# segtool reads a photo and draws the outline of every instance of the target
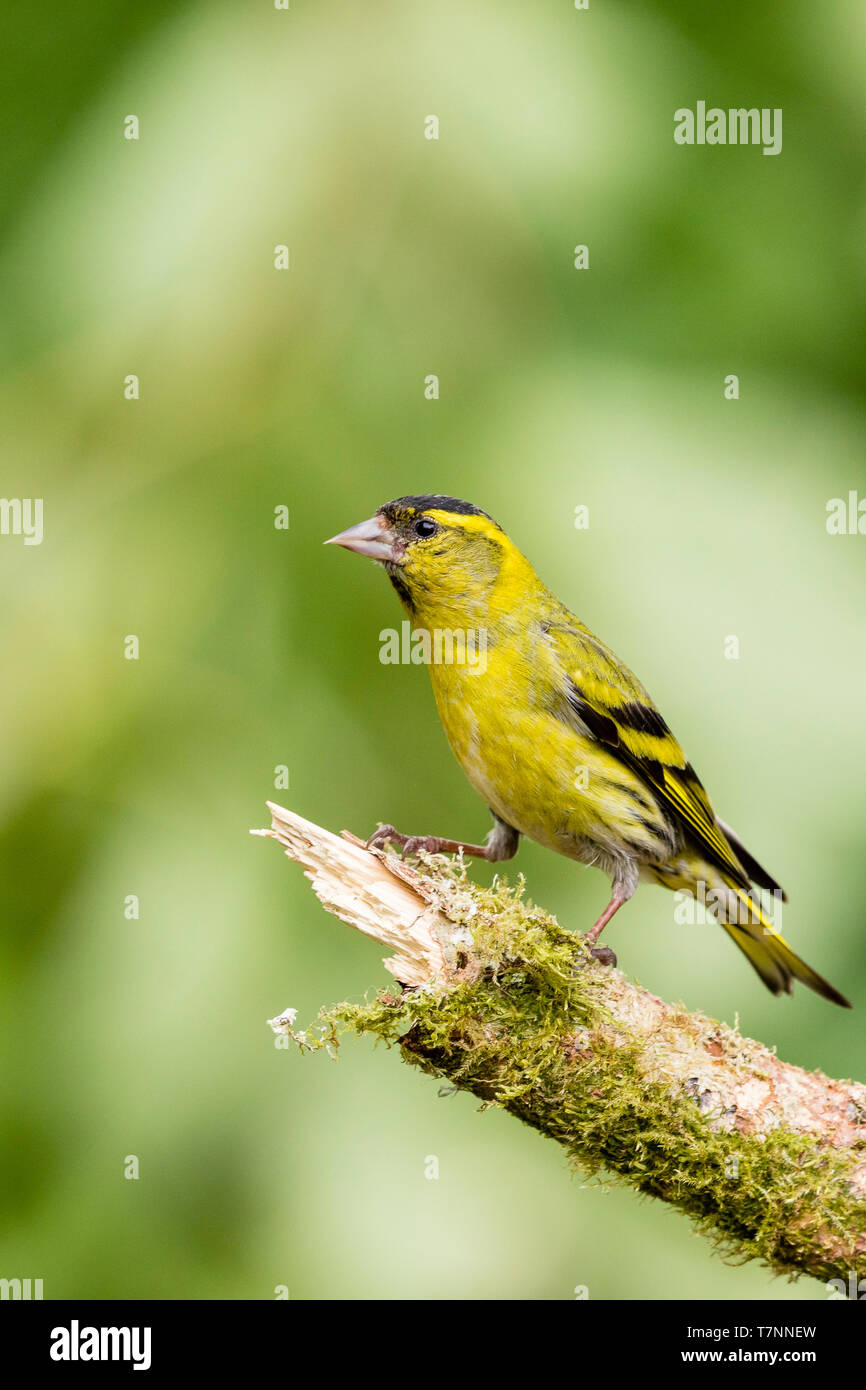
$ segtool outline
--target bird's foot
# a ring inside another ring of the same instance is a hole
[[[579,937],[580,947],[576,953],[574,972],[575,976],[584,967],[588,959],[597,960],[600,964],[613,967],[617,967],[617,957],[613,949],[608,946],[592,946],[586,936]]]
[[[592,958],[599,961],[601,964],[613,967],[617,967],[617,957],[613,949],[607,946],[592,947],[589,953]]]
[[[440,853],[448,842],[434,836],[412,836],[400,833],[391,824],[381,825],[369,838],[366,843],[367,849],[382,848],[389,843],[400,848],[402,859],[409,855],[416,855],[422,850],[432,854]]]

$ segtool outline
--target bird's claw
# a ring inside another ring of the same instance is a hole
[[[617,967],[617,957],[613,949],[607,946],[591,947],[589,955],[594,959],[605,965],[613,967]]]
[[[367,840],[365,846],[368,849],[384,848],[387,843],[392,842],[402,843],[405,837],[400,835],[392,825],[388,824],[381,825]]]
[[[431,836],[413,836],[406,837],[401,856],[405,858],[407,854],[416,855],[421,851],[431,854],[441,853],[442,847],[442,842],[440,838]]]
[[[401,848],[401,858],[405,859],[407,855],[416,855],[422,850],[432,854],[441,852],[442,842],[438,837],[417,835],[413,836],[400,833],[391,825],[382,825],[371,835],[366,843],[368,849],[383,848],[388,842]]]
[[[584,938],[580,938],[581,945],[576,954],[573,974],[577,975],[586,964],[588,959],[597,960],[600,964],[615,967],[617,963],[617,957],[613,949],[608,946],[599,946],[589,945]]]

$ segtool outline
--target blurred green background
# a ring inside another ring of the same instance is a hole
[[[379,949],[323,913],[298,869],[249,831],[271,797],[328,826],[368,833],[384,818],[407,830],[479,838],[489,821],[449,754],[423,670],[380,665],[378,633],[404,616],[380,570],[320,543],[397,494],[440,490],[469,498],[503,523],[551,587],[642,676],[695,763],[719,810],[790,891],[785,935],[856,1002],[848,1015],[804,991],[774,1001],[719,930],[674,926],[672,896],[646,887],[615,924],[620,962],[653,991],[734,1022],[806,1067],[865,1077],[863,537],[827,535],[826,500],[863,489],[866,16],[856,0],[787,4],[603,3],[419,0],[137,5],[81,0],[72,9],[10,6],[6,15],[0,345],[4,496],[44,497],[44,544],[0,536],[2,591],[2,1149],[0,1275],[44,1278],[45,1297],[272,1298],[282,1284],[297,1298],[568,1298],[583,1284],[594,1298],[824,1298],[822,1285],[725,1265],[675,1212],[572,1176],[554,1144],[401,1065],[396,1055],[348,1040],[338,1063],[276,1050],[265,1020],[291,1004],[305,1025],[322,1005],[386,984]],[[784,149],[676,147],[672,112],[697,103],[784,108]],[[605,878],[524,843],[517,861],[531,896],[576,929],[588,926],[608,898]],[[590,270],[572,268],[575,244],[590,245]],[[740,400],[723,399],[726,374],[740,375]],[[140,140],[122,138],[126,115],[140,117]],[[127,374],[140,376],[140,400],[123,399]],[[124,660],[126,635],[139,636],[140,660]],[[274,790],[276,765],[289,766],[290,790]],[[140,920],[124,918],[126,895],[140,896]],[[440,117],[440,140],[423,138],[427,115]],[[272,265],[279,243],[290,246],[290,270]],[[440,376],[440,399],[424,399],[429,373]],[[138,1156],[140,1179],[124,1179],[125,1156]],[[273,527],[278,505],[290,507],[290,530]],[[727,636],[740,638],[740,660],[724,659]],[[573,527],[578,504],[590,508],[589,530]]]

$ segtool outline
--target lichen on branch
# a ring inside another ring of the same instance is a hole
[[[523,886],[498,879],[490,890],[471,883],[464,864],[433,855],[413,866],[386,852],[366,850],[353,835],[336,836],[271,803],[272,829],[256,832],[276,839],[304,868],[325,907],[396,952],[384,963],[400,984],[363,1003],[344,1003],[321,1011],[316,1034],[277,1019],[270,1023],[305,1046],[332,1046],[344,1031],[370,1035],[399,1048],[403,1060],[478,1096],[485,1106],[496,1105],[558,1142],[582,1171],[603,1172],[682,1209],[731,1256],[760,1259],[778,1272],[844,1279],[866,1257],[866,1087],[786,1065],[769,1049],[725,1024],[665,1003],[619,972],[590,959],[581,939],[524,898]]]

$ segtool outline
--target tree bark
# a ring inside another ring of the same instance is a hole
[[[465,866],[434,855],[410,865],[389,852],[368,849],[348,831],[341,838],[270,802],[272,827],[253,833],[273,838],[303,867],[325,909],[387,947],[386,968],[402,988],[398,995],[386,990],[368,1005],[344,1004],[323,1012],[317,1033],[293,1031],[293,1009],[269,1023],[305,1047],[331,1045],[346,1028],[397,1043],[405,1060],[508,1111],[561,1144],[581,1168],[606,1173],[682,1209],[728,1254],[761,1260],[776,1270],[830,1280],[841,1297],[866,1264],[866,1087],[784,1063],[769,1048],[710,1018],[667,1004],[614,969],[591,960],[581,940],[502,881],[486,891],[466,879]]]

